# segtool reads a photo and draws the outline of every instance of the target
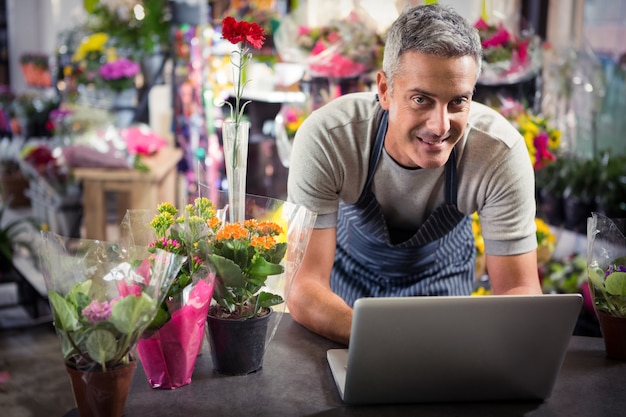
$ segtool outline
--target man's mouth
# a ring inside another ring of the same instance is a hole
[[[447,138],[436,140],[429,140],[421,138],[418,138],[420,141],[426,144],[433,146],[441,145]]]

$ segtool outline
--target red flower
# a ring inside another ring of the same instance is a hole
[[[237,22],[235,18],[228,16],[222,20],[222,32],[223,38],[227,40],[233,44],[237,44],[241,42],[245,44],[249,44],[256,49],[261,48],[264,42],[265,37],[265,33],[262,27],[256,23],[252,23],[244,21]]]

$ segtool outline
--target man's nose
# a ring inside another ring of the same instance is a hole
[[[450,128],[450,116],[447,110],[447,106],[436,106],[430,113],[426,125],[428,129],[434,136],[441,137],[445,136],[448,132]]]

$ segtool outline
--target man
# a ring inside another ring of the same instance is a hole
[[[318,218],[301,267],[292,285],[288,306],[294,319],[311,330],[346,345],[349,341],[353,302],[359,297],[423,295],[470,295],[474,279],[475,250],[469,215],[478,210],[485,241],[486,261],[493,292],[497,294],[541,293],[537,271],[535,226],[534,173],[523,139],[515,129],[496,112],[471,100],[480,69],[482,52],[478,34],[466,20],[451,9],[439,4],[406,9],[391,26],[386,42],[382,70],[377,73],[378,94],[360,93],[343,96],[313,112],[298,130],[292,152],[288,182],[288,199],[318,213]]]

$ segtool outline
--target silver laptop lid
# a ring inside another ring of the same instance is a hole
[[[366,298],[357,300],[355,304],[343,399],[348,403],[392,403],[543,399],[550,395],[560,368],[582,304],[582,298],[579,294],[530,296],[424,297]]]

